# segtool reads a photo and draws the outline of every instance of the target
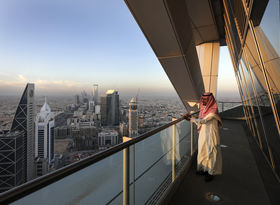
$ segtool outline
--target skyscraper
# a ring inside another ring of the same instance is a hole
[[[24,181],[28,181],[34,178],[35,177],[34,160],[34,109],[34,93],[35,85],[28,82],[21,98],[14,117],[11,128],[10,132],[19,131],[23,131],[24,136],[23,143],[23,156],[24,166],[23,170],[24,174]]]
[[[35,129],[35,147],[36,169],[36,174],[37,176],[41,176],[47,173],[49,165],[51,164],[51,162],[54,158],[54,126],[55,122],[54,119],[54,115],[51,111],[51,109],[50,108],[45,99],[45,102],[41,109],[39,114],[36,116]]]
[[[130,101],[129,106],[129,137],[136,137],[138,134],[138,114],[137,103],[135,99],[136,98],[132,98]]]
[[[15,187],[25,182],[25,173],[24,166],[25,168],[24,157],[24,131],[15,131],[17,132],[13,132],[6,134],[0,134],[0,188],[0,192],[3,192]]]
[[[79,95],[75,95],[75,104],[77,105],[81,104],[80,103]]]
[[[95,103],[96,106],[99,102],[98,95],[98,84],[93,84],[93,89],[92,93],[93,97],[93,100]]]
[[[120,123],[120,133],[122,137],[127,136],[128,136],[128,125],[125,123]]]
[[[88,103],[89,100],[88,95],[84,89],[81,93],[82,103]]]
[[[101,97],[101,121],[102,125],[106,126],[110,126],[119,125],[119,96],[118,91],[112,90],[108,90],[105,95]]]
[[[93,112],[95,109],[95,101],[89,101],[89,103],[88,110]]]

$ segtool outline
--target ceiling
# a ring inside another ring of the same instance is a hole
[[[223,26],[219,17],[221,17],[220,0],[215,0],[211,1],[205,0],[125,0],[127,5],[150,45],[174,87],[186,107],[189,101],[198,102],[204,91],[204,86],[199,62],[195,46],[206,42],[217,41],[223,42]]]

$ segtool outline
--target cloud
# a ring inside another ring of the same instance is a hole
[[[17,74],[17,79],[21,82],[22,82],[26,83],[27,81],[27,80],[23,75],[19,74],[18,76]]]
[[[15,77],[9,76],[9,79],[0,79],[0,94],[16,94],[20,93],[27,83],[34,83],[35,85],[36,92],[40,94],[41,93],[62,93],[60,94],[67,93],[80,92],[81,90],[82,89],[90,87],[89,83],[64,80],[59,80],[61,81],[54,80],[36,79],[32,81],[29,81],[26,77],[21,74],[16,75]]]

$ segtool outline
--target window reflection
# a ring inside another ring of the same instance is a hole
[[[278,54],[278,58],[279,57],[280,51],[280,1],[278,0],[269,0],[269,2],[266,9],[260,25],[260,26],[266,35],[270,42],[273,46]]]

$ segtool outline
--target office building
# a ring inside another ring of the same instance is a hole
[[[37,176],[41,176],[47,173],[48,172],[48,168],[51,164],[54,159],[54,125],[55,127],[54,115],[51,111],[50,107],[47,103],[46,100],[45,102],[41,109],[39,114],[36,116],[35,127],[35,147],[36,169],[36,174]]]
[[[70,128],[71,123],[69,126],[65,126],[57,127],[55,129],[55,138],[58,139],[70,138],[71,136],[71,126]]]
[[[88,110],[92,112],[96,111],[95,110],[95,101],[92,100],[90,101],[89,102]]]
[[[88,104],[89,99],[88,96],[88,95],[84,89],[81,93],[82,104],[83,103]]]
[[[125,123],[120,123],[120,131],[121,137],[126,136],[128,136],[128,125]]]
[[[108,90],[105,95],[101,97],[101,122],[103,126],[118,126],[119,124],[119,112],[120,114],[119,107],[119,96],[118,91],[112,90]]]
[[[80,103],[80,99],[79,95],[75,95],[75,105],[79,105]]]
[[[17,108],[16,111],[12,124],[11,128],[11,132],[19,131],[23,131],[24,133],[24,138],[23,142],[24,146],[24,153],[23,157],[24,163],[24,181],[28,181],[34,178],[35,178],[34,158],[35,154],[34,137],[34,113],[35,109],[34,100],[34,86],[35,88],[34,84],[28,83],[23,93]]]
[[[99,104],[98,91],[98,84],[93,84],[93,88],[92,92],[93,100],[95,103],[95,105],[98,105]]]
[[[129,137],[131,137],[132,138],[137,136],[138,134],[138,112],[137,103],[135,99],[136,98],[132,98],[129,103]]]
[[[103,150],[111,147],[118,144],[120,142],[119,139],[118,133],[117,131],[108,129],[109,130],[103,130],[102,132],[98,133],[98,142],[99,150]]]
[[[95,108],[95,114],[98,114],[99,115],[101,110],[101,106],[100,105],[96,105]]]

